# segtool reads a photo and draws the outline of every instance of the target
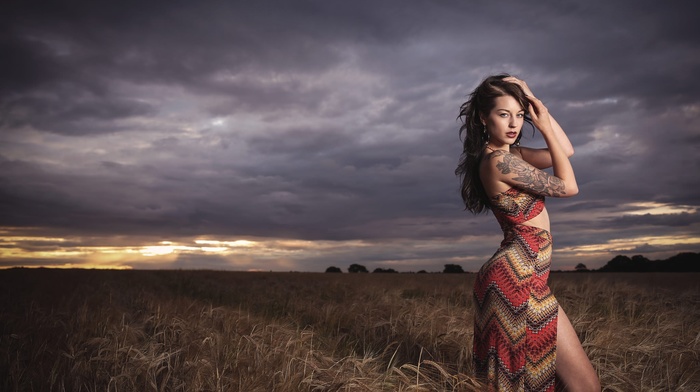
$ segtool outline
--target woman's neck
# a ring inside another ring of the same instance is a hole
[[[510,152],[510,150],[509,146],[505,146],[505,148],[492,147],[492,146],[488,144],[484,147],[492,152],[499,151]]]

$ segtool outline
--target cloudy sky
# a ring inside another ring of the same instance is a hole
[[[323,271],[331,265],[345,269],[353,263],[405,271],[440,271],[447,262],[475,271],[494,252],[503,236],[492,215],[475,216],[463,211],[454,170],[461,151],[456,115],[467,94],[488,74],[507,72],[525,79],[569,134],[577,153],[572,159],[581,191],[575,199],[547,200],[555,246],[553,269],[570,269],[580,261],[595,269],[618,254],[664,258],[682,251],[700,251],[700,48],[699,7],[654,1],[406,1],[253,1],[43,2],[41,7],[17,0],[3,7],[0,23],[0,265],[111,268],[197,268],[243,270]],[[527,130],[523,145],[543,146],[540,136]]]

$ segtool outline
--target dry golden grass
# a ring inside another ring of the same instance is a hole
[[[201,271],[137,271],[29,270],[0,270],[0,389],[4,391],[472,391],[481,390],[472,377],[471,350],[472,328],[471,275],[427,274],[358,274],[256,273]],[[573,323],[607,391],[700,391],[700,293],[697,274],[571,274],[552,275],[551,286]]]

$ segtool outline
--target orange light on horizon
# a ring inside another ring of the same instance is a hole
[[[486,255],[457,253],[453,255],[443,254],[446,247],[458,251],[471,243],[484,242],[483,238],[465,237],[461,240],[428,238],[424,240],[404,239],[381,241],[350,240],[341,241],[251,237],[244,239],[234,239],[198,237],[153,241],[150,245],[141,237],[81,237],[29,236],[25,233],[16,236],[6,235],[12,231],[5,231],[5,235],[0,237],[0,257],[4,261],[2,269],[17,267],[128,269],[211,268],[246,270],[296,270],[311,260],[327,260],[331,264],[338,260],[353,260],[359,257],[374,265],[411,267],[428,263],[465,263],[473,266],[486,259]],[[613,252],[629,252],[639,248],[652,247],[651,253],[661,253],[680,249],[686,252],[700,244],[700,238],[683,235],[668,235],[613,239],[603,243],[585,244],[555,249],[560,258],[579,257],[600,259]],[[494,233],[493,243],[497,245],[498,239]],[[442,256],[435,258],[435,252],[442,252]],[[657,208],[658,204],[643,206]]]
[[[558,254],[569,254],[582,257],[601,256],[617,252],[629,252],[635,249],[644,246],[661,247],[667,247],[689,245],[691,246],[700,244],[700,238],[688,236],[648,236],[646,237],[615,239],[610,240],[605,243],[565,247],[557,250]],[[659,252],[664,252],[665,250],[659,248]]]
[[[55,269],[87,269],[110,270],[132,270],[133,267],[126,265],[107,265],[97,264],[83,263],[79,264],[69,263],[64,264],[58,264],[36,265],[27,266],[23,265],[13,266],[0,266],[0,269],[23,268],[36,269],[40,268]]]
[[[686,205],[676,205],[664,203],[652,202],[640,202],[636,203],[631,203],[624,205],[636,209],[632,211],[625,211],[624,214],[629,215],[675,215],[683,213],[694,213],[698,210],[695,207]]]

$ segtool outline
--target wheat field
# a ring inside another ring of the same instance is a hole
[[[478,391],[471,362],[473,274],[368,274],[262,273],[207,271],[125,271],[13,269],[0,271],[0,390],[8,391]],[[700,391],[700,274],[643,274],[553,273],[549,284],[574,325],[606,391]]]

